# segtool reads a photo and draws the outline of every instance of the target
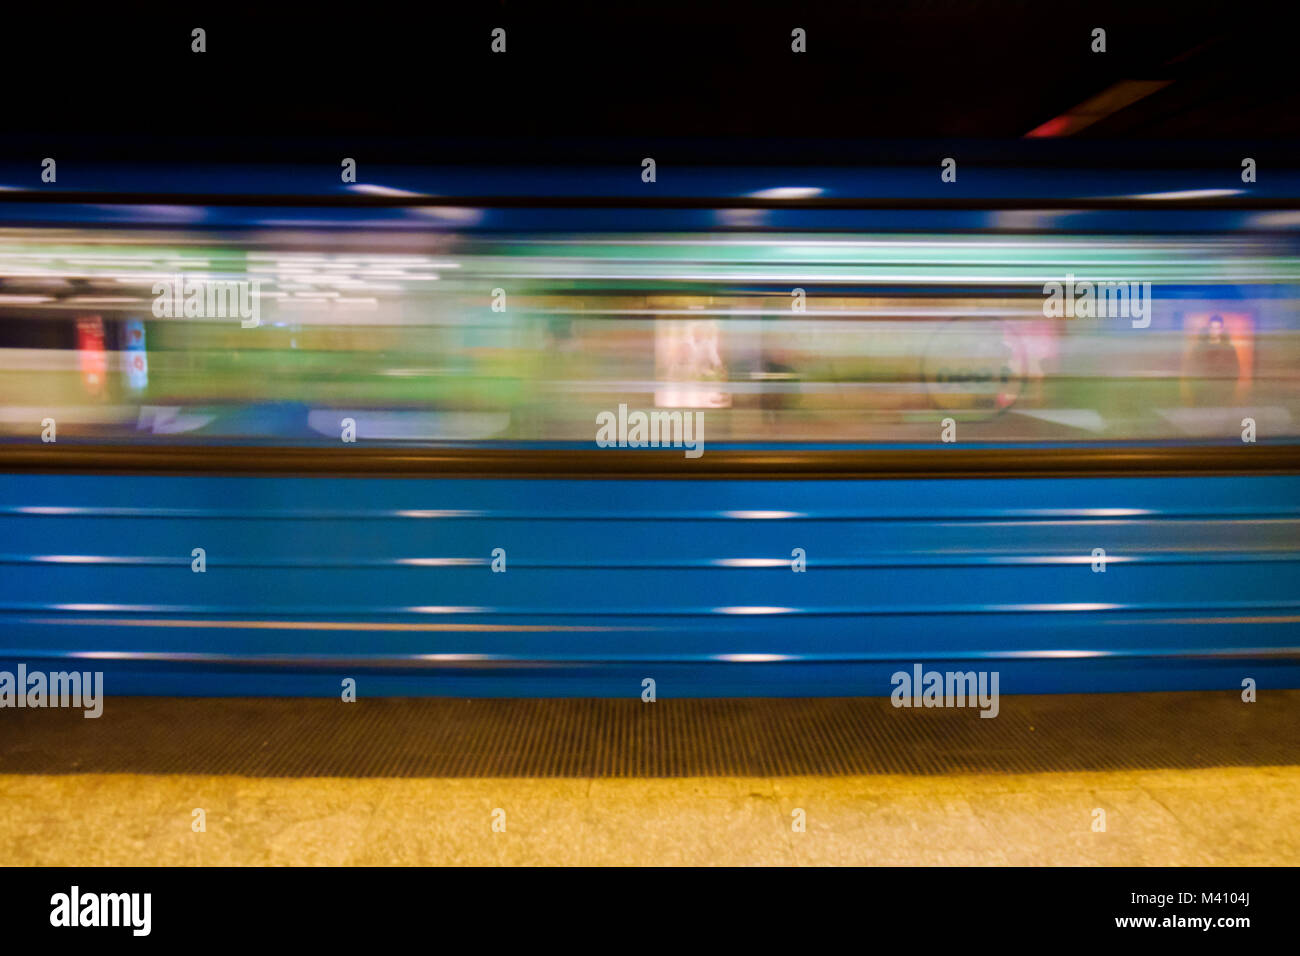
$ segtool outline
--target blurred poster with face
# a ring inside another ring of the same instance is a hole
[[[1185,401],[1198,407],[1231,406],[1243,397],[1250,384],[1253,365],[1254,319],[1248,313],[1225,312],[1195,312],[1184,315],[1183,389]]]
[[[697,319],[657,319],[655,324],[656,374],[655,406],[660,407],[723,408],[731,406],[731,397],[726,387],[727,371],[721,356],[721,328],[715,319],[703,317]]]

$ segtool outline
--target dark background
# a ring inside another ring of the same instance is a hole
[[[737,3],[524,4],[499,1],[475,4],[297,4],[287,12],[230,3],[179,9],[124,3],[85,12],[52,3],[10,16],[0,40],[0,73],[6,100],[0,145],[11,159],[72,148],[106,158],[139,156],[184,161],[301,159],[366,143],[369,158],[445,162],[625,161],[655,148],[679,161],[898,163],[958,140],[991,160],[1060,161],[1086,153],[1091,163],[1112,161],[1121,142],[1126,165],[1219,162],[1218,145],[1250,145],[1264,162],[1294,161],[1300,129],[1296,42],[1285,7],[1225,2],[954,2],[787,4]],[[1167,80],[1171,85],[1063,140],[1024,141],[1024,134],[1122,80]],[[508,53],[490,53],[490,30],[507,29]],[[190,53],[192,27],[207,29],[207,53]],[[808,30],[808,53],[792,54],[790,30]],[[1107,29],[1107,53],[1091,53],[1091,29]]]

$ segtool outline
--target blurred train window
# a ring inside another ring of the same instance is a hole
[[[943,417],[958,421],[962,442],[1120,441],[1230,438],[1247,415],[1271,438],[1300,438],[1300,258],[1268,239],[1136,237],[699,234],[554,237],[411,236],[374,246],[362,235],[326,241],[309,233],[209,234],[13,229],[0,231],[0,437],[30,439],[46,416],[58,418],[60,439],[126,442],[209,441],[335,442],[344,417],[356,419],[359,438],[388,442],[592,442],[597,414],[620,406],[706,410],[710,441],[745,443],[934,443]],[[1124,318],[1047,318],[1042,285],[1066,273],[1152,283],[1150,324],[1142,328]],[[255,283],[261,322],[251,329],[229,315],[158,316],[154,283],[180,276],[201,290],[204,283]]]

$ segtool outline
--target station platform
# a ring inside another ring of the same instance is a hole
[[[77,710],[7,710],[0,713],[0,860],[3,865],[863,864],[906,865],[1295,865],[1300,862],[1300,691],[1262,691],[1254,704],[1230,692],[1003,697],[997,719],[964,709],[895,710],[888,699],[539,700],[363,699],[353,704],[311,699],[109,698],[101,718],[87,721]]]

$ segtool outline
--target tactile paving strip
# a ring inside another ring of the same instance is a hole
[[[0,773],[187,773],[282,777],[634,777],[988,773],[1011,773],[1300,764],[1300,690],[1263,692],[1256,703],[1243,703],[1237,693],[1170,693],[1002,697],[999,717],[983,720],[975,709],[894,709],[888,698],[814,699],[607,700],[603,699],[364,699],[354,703],[315,699],[109,698],[100,719],[84,719],[80,710],[0,710]]]

